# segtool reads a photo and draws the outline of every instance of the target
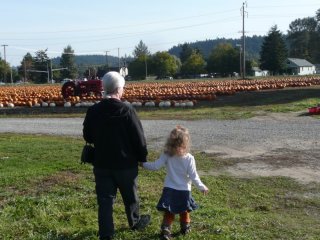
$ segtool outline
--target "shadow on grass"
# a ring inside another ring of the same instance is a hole
[[[239,92],[234,95],[228,96],[218,96],[217,100],[209,103],[199,103],[199,105],[204,106],[208,106],[208,104],[212,106],[218,107],[235,106],[260,106],[272,104],[285,104],[293,102],[301,101],[313,98],[320,98],[320,88],[318,85],[317,87],[305,88],[293,88],[287,89],[267,90],[248,92]]]
[[[52,231],[42,238],[42,239],[51,240],[75,240],[94,239],[98,239],[97,233],[92,231],[93,230],[83,230],[80,232],[71,232],[57,233],[56,231]]]
[[[135,239],[144,240],[159,239],[160,237],[160,232],[155,233],[150,231],[149,227],[146,228],[146,229],[138,231],[133,231],[128,229],[130,228],[120,228],[115,230],[115,240],[118,239]]]
[[[73,240],[98,239],[98,234],[96,231],[88,230],[81,230],[81,232],[71,232],[63,233],[51,232],[44,237],[43,239],[54,240]],[[114,238],[115,240],[120,239],[135,239],[144,240],[159,239],[160,237],[160,233],[148,233],[147,231],[139,232],[134,232],[128,229],[129,228],[125,228],[121,229],[121,228],[117,230],[116,229]]]

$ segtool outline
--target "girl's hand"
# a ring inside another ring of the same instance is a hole
[[[142,162],[138,162],[138,165],[141,167],[143,167],[143,163]]]
[[[209,189],[207,188],[203,190],[200,191],[205,195],[207,195],[209,191]]]

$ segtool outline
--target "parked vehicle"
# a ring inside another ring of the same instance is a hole
[[[87,96],[94,96],[101,97],[103,94],[102,80],[87,80],[89,81],[81,80],[77,80],[75,81],[68,81],[64,83],[62,87],[61,92],[64,98],[66,98],[74,96],[78,96],[82,97]]]
[[[316,106],[308,108],[308,110],[309,114],[313,115],[318,114],[320,114],[320,104],[317,106]]]
[[[157,76],[156,80],[168,79],[172,80],[174,78],[171,76]]]
[[[62,80],[61,83],[61,84],[65,84],[67,82],[74,81],[72,79],[66,78]]]
[[[125,77],[126,82],[127,81],[131,81],[132,79],[132,77],[128,75],[126,76]]]

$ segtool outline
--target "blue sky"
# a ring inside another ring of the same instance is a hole
[[[82,0],[8,0],[1,3],[0,45],[6,44],[6,60],[13,66],[19,65],[24,55],[29,51],[33,56],[36,51],[47,49],[49,57],[60,56],[66,46],[71,45],[76,54],[105,54],[107,50],[109,55],[118,56],[118,48],[121,58],[125,55],[132,55],[135,46],[142,40],[148,47],[151,53],[167,50],[173,46],[181,43],[220,38],[241,38],[242,18],[240,11],[243,1],[237,0],[220,1],[208,0],[160,0],[156,1],[138,0],[131,1],[127,0],[117,1],[95,0],[88,1]],[[314,17],[320,6],[320,0],[267,0],[247,0],[245,27],[246,35],[266,35],[272,26],[276,24],[283,33],[287,32],[290,23],[297,18]],[[4,58],[4,50],[1,46],[1,57]]]

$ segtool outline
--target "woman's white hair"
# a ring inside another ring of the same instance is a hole
[[[105,92],[105,94],[109,94],[113,93],[119,88],[123,88],[125,84],[125,80],[122,75],[121,76],[118,72],[112,71],[110,71],[104,75],[102,79],[103,83],[103,88]]]

